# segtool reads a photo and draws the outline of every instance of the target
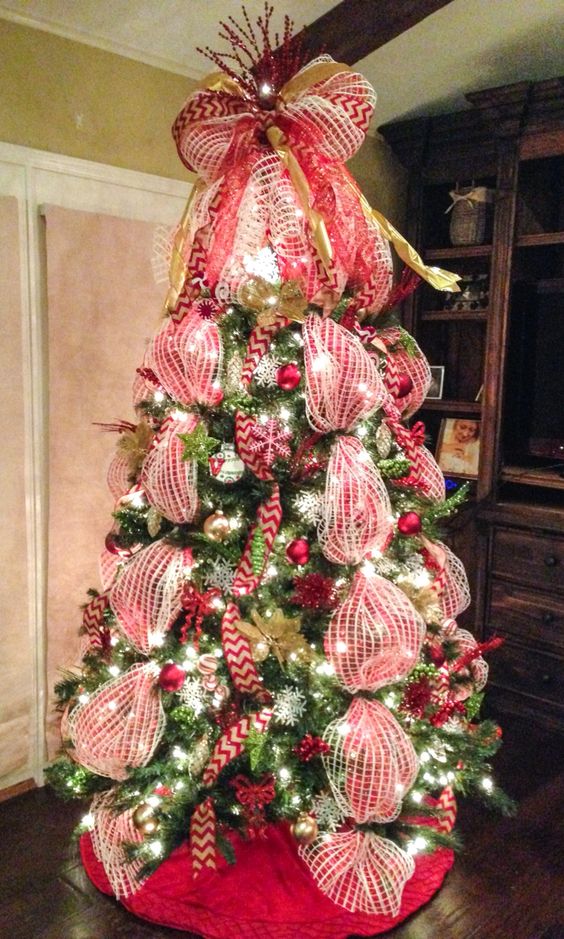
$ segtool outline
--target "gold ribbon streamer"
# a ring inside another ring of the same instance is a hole
[[[278,93],[278,97],[277,108],[279,102],[288,103],[294,100],[311,87],[340,73],[353,71],[349,66],[344,63],[334,62],[323,62],[309,68],[298,74],[285,83]]]
[[[197,179],[190,194],[173,241],[169,271],[169,288],[165,301],[164,312],[166,316],[175,309],[180,294],[184,286],[187,270],[185,259],[185,248],[189,229],[191,208],[196,195],[200,194],[206,185],[203,179]]]
[[[270,143],[288,170],[293,185],[298,195],[302,209],[310,227],[314,243],[325,271],[329,277],[331,273],[333,252],[324,220],[321,214],[310,205],[310,188],[306,177],[283,133],[278,127],[272,126],[267,129],[266,134]]]
[[[379,212],[372,208],[352,177],[347,173],[349,184],[356,194],[366,218],[375,222],[382,236],[392,243],[399,257],[412,269],[436,289],[447,292],[459,292],[460,289],[457,282],[461,279],[459,275],[440,268],[427,266],[417,252],[387,219]]]

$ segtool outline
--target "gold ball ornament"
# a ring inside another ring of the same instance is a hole
[[[224,541],[228,536],[230,532],[230,527],[228,518],[220,511],[216,511],[206,518],[203,524],[203,530],[205,535],[212,540],[218,542]]]
[[[156,833],[159,828],[159,820],[155,817],[153,808],[147,803],[141,803],[134,811],[132,817],[133,824],[138,831],[145,835],[151,835]]]
[[[318,825],[315,818],[305,813],[301,813],[291,827],[292,835],[298,843],[304,845],[309,845],[318,837]]]

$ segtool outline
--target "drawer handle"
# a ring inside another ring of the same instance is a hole
[[[549,554],[544,559],[544,564],[548,567],[553,567],[557,566],[558,562],[558,557],[552,554]]]
[[[544,624],[548,626],[549,625],[553,624],[555,618],[553,613],[549,612],[545,612],[542,617],[542,620]]]

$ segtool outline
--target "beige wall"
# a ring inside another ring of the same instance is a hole
[[[170,132],[171,124],[194,85],[191,79],[51,34],[0,19],[0,140],[39,149],[164,176],[189,180],[189,175],[180,162]]]
[[[191,79],[51,34],[0,19],[0,140],[163,176],[187,180],[191,178],[178,159],[170,131],[172,122],[194,85]],[[398,225],[404,225],[404,172],[383,140],[371,136],[348,165],[370,202]]]

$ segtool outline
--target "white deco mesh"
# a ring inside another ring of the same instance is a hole
[[[322,737],[331,747],[330,752],[323,756],[324,765],[335,799],[347,816],[352,816],[357,823],[390,821],[398,816],[405,793],[412,787],[418,768],[417,756],[410,740],[389,710],[379,702],[354,697],[346,714],[329,724]]]
[[[179,419],[168,419],[157,440],[145,459],[139,480],[151,505],[164,517],[175,523],[187,523],[192,521],[198,508],[197,476],[197,460],[182,460],[184,445],[177,435],[191,432],[194,428],[194,416],[188,414]]]
[[[147,366],[153,370],[162,386],[170,396],[186,406],[195,402],[210,405],[217,401],[219,386],[218,378],[221,369],[222,347],[218,328],[215,323],[201,318],[198,313],[186,316],[178,325],[172,319],[165,322],[148,347],[146,358]]]
[[[103,866],[116,898],[128,897],[135,893],[144,882],[139,876],[144,863],[142,858],[132,861],[128,860],[123,847],[124,843],[139,843],[143,841],[143,836],[133,823],[133,808],[117,815],[113,807],[114,793],[110,791],[94,797],[90,809],[94,822],[91,832],[92,847],[96,856]]]
[[[365,350],[357,337],[329,318],[324,319],[312,313],[305,322],[303,331],[306,378],[306,404],[308,419],[313,428],[324,433],[337,429],[348,430],[383,404],[387,393],[374,360]]]
[[[151,262],[151,266],[155,283],[158,284],[167,283],[169,278],[170,259],[172,252],[172,247],[177,228],[160,224],[155,227],[153,232]]]
[[[162,737],[166,721],[156,683],[159,671],[155,663],[145,663],[132,666],[127,672],[103,684],[86,703],[77,705],[68,718],[68,732],[74,748],[74,758],[89,770],[100,775],[120,780],[127,778],[128,768],[144,766],[149,762]]]
[[[107,485],[114,499],[117,500],[127,493],[131,486],[129,462],[125,454],[118,451],[112,458],[108,468],[107,477]]]
[[[472,678],[473,689],[464,689],[457,697],[468,697],[474,691],[479,692],[484,688],[487,682],[489,669],[488,665],[484,659],[480,657],[473,659],[468,668]],[[476,648],[477,642],[475,638],[469,631],[459,628],[451,639],[458,644],[458,657],[464,656],[467,653],[472,651]]]
[[[302,846],[298,851],[307,864],[319,889],[336,904],[353,913],[375,914],[390,917],[398,914],[405,885],[414,872],[415,864],[412,857],[390,840],[369,832],[350,831],[332,834],[318,839],[310,846]]]
[[[377,575],[366,576],[359,571],[355,577],[351,591],[332,619],[325,636],[325,652],[338,677],[349,691],[376,690],[405,677],[417,662],[426,629],[424,621],[402,591],[391,582]]]
[[[418,411],[426,396],[432,381],[430,366],[425,356],[413,337],[409,336],[412,351],[408,352],[402,344],[398,344],[397,351],[388,353],[387,364],[386,384],[393,393],[395,384],[399,376],[406,375],[410,377],[413,383],[413,387],[409,393],[403,397],[396,400],[396,404],[406,418]],[[399,343],[401,333],[398,327],[392,327],[378,332],[378,337],[390,344]]]
[[[119,566],[124,562],[118,555],[111,552],[104,548],[100,554],[99,563],[99,570],[100,580],[103,590],[107,590],[112,586],[115,581]]]
[[[440,596],[440,601],[444,616],[448,619],[455,619],[469,606],[471,599],[469,584],[464,566],[460,560],[447,545],[440,543],[440,548],[446,554],[445,562],[444,585],[443,590]]]
[[[426,447],[422,446],[417,450],[417,464],[421,485],[427,498],[432,502],[436,503],[444,501],[446,492],[444,476],[434,457]]]
[[[358,150],[363,143],[376,102],[376,94],[370,83],[357,72],[343,71],[318,83],[297,100],[286,105],[287,114],[301,124],[304,136],[315,143],[316,151],[321,152],[333,162],[345,163]],[[320,63],[333,61],[330,56],[322,55],[308,63],[298,74],[307,76],[308,71]],[[359,113],[362,109],[364,120],[359,124]],[[354,100],[354,105],[349,109],[346,102]]]
[[[381,476],[368,453],[357,437],[341,437],[334,444],[327,468],[325,492],[321,506],[321,515],[318,525],[318,539],[322,550],[327,559],[339,564],[357,564],[371,551],[380,550],[387,540],[391,527],[391,506],[387,489]]]
[[[118,626],[135,648],[144,653],[149,653],[154,646],[160,644],[166,632],[178,615],[182,606],[181,596],[184,582],[184,559],[182,550],[160,540],[144,548],[129,561],[122,571],[110,593],[110,605],[116,616]]]

